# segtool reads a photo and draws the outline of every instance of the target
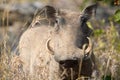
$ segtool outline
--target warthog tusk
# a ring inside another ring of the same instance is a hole
[[[90,52],[92,50],[93,46],[91,39],[88,37],[87,38],[89,42],[89,44],[86,50],[85,51],[86,54]],[[85,46],[86,46],[86,45],[85,44]],[[84,46],[83,45],[83,47],[84,47]]]
[[[49,51],[53,56],[54,54],[53,48],[50,46],[50,43],[51,39],[48,39],[46,44],[48,52]]]

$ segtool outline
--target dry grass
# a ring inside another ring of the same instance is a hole
[[[100,73],[99,72],[100,78],[102,80],[107,80],[107,78],[111,77],[115,78],[112,80],[120,80],[120,63],[120,36],[117,31],[113,23],[111,21],[107,29],[102,29],[101,28],[102,32],[95,30],[95,35],[92,37],[94,41],[94,52],[96,56],[96,60],[98,68]],[[18,43],[18,37],[20,32],[14,36],[15,40],[13,43],[9,43],[11,42],[10,39],[12,38],[10,38],[12,34],[10,36],[9,33],[9,29],[10,29],[8,25],[5,28],[4,23],[3,24],[4,28],[0,28],[1,29],[0,32],[2,34],[2,38],[0,38],[0,80],[40,80],[38,76],[32,76],[32,77],[29,75],[24,75],[22,70],[21,67],[22,67],[21,64],[25,64],[21,61],[20,61],[19,57],[13,54],[17,54],[13,52],[12,51],[12,47],[10,46],[16,44],[16,40]],[[9,11],[7,10],[3,12],[2,21],[3,23],[6,16],[9,20]],[[21,0],[20,0],[21,2],[23,1]],[[7,21],[7,23],[8,23],[8,19]],[[9,4],[11,4],[10,2]],[[17,27],[16,29],[18,29]],[[15,34],[14,32],[13,34]],[[78,80],[80,80],[79,78]],[[109,78],[108,80],[110,80]],[[16,63],[17,62],[19,63]]]

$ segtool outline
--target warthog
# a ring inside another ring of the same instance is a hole
[[[38,15],[42,16],[42,18],[40,18],[41,21],[44,16],[47,22],[48,20],[49,25],[45,25],[41,23],[40,26],[36,27],[33,27],[25,31],[21,37],[19,42],[19,46],[20,58],[24,63],[23,66],[23,70],[25,73],[36,74],[34,73],[39,73],[41,80],[67,80],[72,79],[74,80],[78,78],[78,76],[82,75],[83,76],[91,77],[95,64],[94,55],[92,51],[92,44],[90,38],[88,38],[90,35],[92,31],[87,25],[86,22],[90,19],[96,8],[96,4],[86,7],[81,14],[77,12],[74,12],[66,10],[56,10],[54,7],[50,6],[46,6],[42,9],[39,11]],[[82,61],[82,65],[78,64]],[[88,44],[85,46],[83,45]]]

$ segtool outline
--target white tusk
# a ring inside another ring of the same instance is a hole
[[[92,50],[93,46],[91,39],[88,37],[87,38],[89,42],[87,49],[86,48],[85,53],[88,53]]]
[[[53,56],[54,54],[53,48],[50,46],[50,43],[51,39],[48,39],[46,44],[48,52],[49,51]]]

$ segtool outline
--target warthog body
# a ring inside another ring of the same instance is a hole
[[[40,24],[42,25],[40,26],[31,28],[24,32],[20,39],[19,46],[20,55],[20,59],[24,62],[23,67],[23,71],[24,69],[25,73],[35,74],[35,73],[39,74],[41,79],[44,80],[60,80],[77,79],[77,78],[79,74],[84,76],[91,77],[95,63],[94,60],[94,56],[91,50],[90,45],[90,43],[87,38],[88,37],[90,36],[91,30],[87,25],[86,23],[88,19],[92,16],[93,12],[95,9],[96,5],[92,5],[90,6],[89,6],[84,10],[82,14],[75,12],[64,10],[60,10],[57,12],[53,7],[49,6],[44,7],[38,14],[39,15],[46,18],[46,21],[48,21],[49,25]],[[80,66],[78,62],[83,61],[82,67],[81,71],[79,71]],[[85,47],[83,47],[84,44],[88,44],[89,42],[89,45]],[[73,77],[71,79],[70,77],[72,73]],[[90,57],[88,57],[91,52],[92,54]],[[38,20],[42,20],[41,18]]]

